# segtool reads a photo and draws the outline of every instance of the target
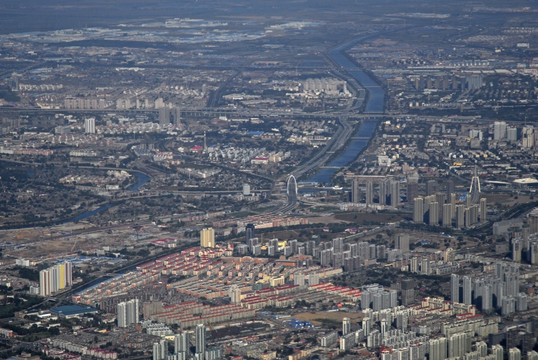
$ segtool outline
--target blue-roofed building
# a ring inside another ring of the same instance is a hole
[[[291,327],[295,329],[309,329],[313,328],[313,326],[310,322],[306,321],[300,321],[294,318],[292,318],[290,322],[287,324]]]
[[[66,306],[61,306],[53,308],[50,311],[60,317],[67,318],[71,318],[89,314],[97,313],[98,311],[97,309],[89,306],[73,305],[64,305]]]

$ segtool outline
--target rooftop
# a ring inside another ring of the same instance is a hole
[[[98,311],[98,310],[94,308],[89,306],[73,305],[64,305],[66,306],[61,306],[51,309],[51,312],[56,314],[65,316],[80,315],[88,313],[93,313]]]

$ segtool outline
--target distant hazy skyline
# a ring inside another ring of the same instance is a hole
[[[52,30],[66,28],[76,28],[114,24],[122,22],[152,20],[159,18],[182,17],[221,18],[240,16],[273,17],[278,16],[301,19],[305,17],[316,18],[331,17],[336,20],[358,13],[377,14],[402,11],[418,12],[422,11],[459,12],[469,11],[470,4],[463,0],[441,1],[408,0],[404,2],[392,0],[379,0],[374,2],[363,0],[338,0],[334,1],[322,0],[223,0],[219,1],[199,0],[162,0],[158,1],[148,0],[116,0],[112,1],[102,0],[83,1],[67,0],[2,0],[0,4],[0,33]],[[473,1],[472,6],[508,7],[537,6],[534,0],[512,0],[508,3],[500,0]]]

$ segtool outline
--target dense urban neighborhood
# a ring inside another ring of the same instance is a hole
[[[533,0],[423,1],[242,1],[66,1],[8,0],[0,4],[0,359],[107,359],[202,360],[227,359],[538,360],[538,44],[538,6]]]

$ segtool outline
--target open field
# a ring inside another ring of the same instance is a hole
[[[348,317],[351,319],[352,324],[358,322],[362,320],[362,312],[355,312],[337,311],[332,312],[307,312],[295,314],[293,317],[301,321],[307,321],[315,325],[328,325],[341,326],[343,318]]]

